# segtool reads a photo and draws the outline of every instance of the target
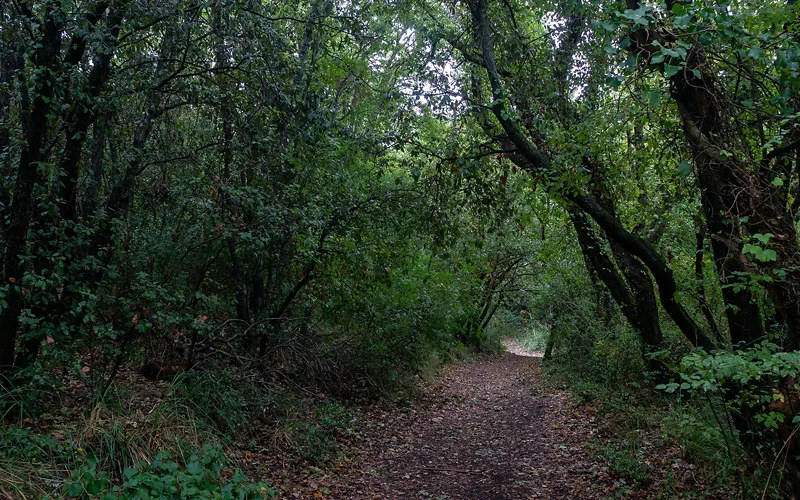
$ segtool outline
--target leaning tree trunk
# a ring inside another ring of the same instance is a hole
[[[631,292],[633,302],[639,318],[639,332],[645,353],[649,350],[660,350],[663,339],[663,335],[660,324],[658,306],[652,280],[646,268],[641,261],[624,248],[612,238],[608,238],[614,259],[622,273]],[[586,158],[583,164],[592,172],[591,190],[598,202],[608,213],[619,221],[615,204],[608,191],[603,187],[606,183],[602,167]]]
[[[688,51],[685,70],[679,71],[670,77],[671,95],[677,105],[687,141],[693,153],[703,209],[721,284],[733,343],[752,343],[763,335],[763,323],[760,311],[749,290],[734,291],[730,284],[748,273],[765,274],[773,280],[766,288],[787,331],[787,349],[800,348],[800,253],[795,226],[780,189],[772,184],[775,173],[768,167],[769,157],[754,169],[747,165],[736,155],[742,144],[724,109],[727,97],[717,82],[715,71],[709,68],[703,46],[696,44]],[[666,47],[675,41],[672,35],[666,36],[656,29],[642,29],[632,32],[629,50],[647,59],[660,48],[651,43],[656,40]],[[743,251],[744,238],[759,234],[774,234],[768,246],[776,252],[775,262],[753,262]],[[637,0],[627,0],[628,7],[634,9],[640,4]]]
[[[664,260],[648,242],[626,230],[615,216],[609,213],[593,198],[581,192],[573,186],[564,185],[553,169],[547,156],[528,139],[518,125],[510,118],[515,112],[506,109],[505,101],[506,95],[495,59],[488,17],[486,0],[467,0],[473,19],[478,29],[476,40],[490,82],[493,100],[490,108],[506,134],[528,162],[531,174],[545,178],[564,199],[573,202],[594,219],[602,229],[624,249],[639,258],[647,267],[656,281],[662,305],[687,339],[694,345],[714,350],[715,345],[705,334],[686,310],[675,297],[678,289],[673,273]]]
[[[763,335],[761,312],[746,289],[737,293],[727,286],[734,278],[763,274],[770,279],[764,284],[787,334],[786,350],[800,349],[800,248],[798,244],[795,223],[785,203],[785,193],[772,183],[778,173],[770,167],[770,163],[784,153],[780,148],[764,155],[759,165],[745,160],[754,156],[738,128],[727,113],[728,101],[724,87],[717,81],[718,69],[710,67],[705,50],[699,43],[694,43],[687,52],[685,68],[669,77],[671,96],[677,106],[687,142],[692,151],[696,169],[695,175],[702,194],[702,203],[715,261],[720,277],[733,343],[751,344]],[[629,50],[648,61],[658,48],[653,44],[654,40],[664,47],[669,47],[679,40],[665,28],[657,27],[652,29],[637,29],[630,34]],[[743,245],[750,236],[773,234],[767,246],[775,252],[774,260],[752,261],[744,251]],[[753,407],[740,402],[741,415],[733,421],[741,432],[741,439],[751,450],[756,448],[756,435],[748,433]],[[796,463],[800,447],[793,433],[784,445],[789,463]],[[800,486],[800,471],[791,469],[794,483]],[[626,0],[628,8],[637,9],[641,3],[637,0]],[[734,400],[739,388],[732,386],[727,398]],[[791,420],[792,414],[783,416]]]
[[[581,251],[610,293],[629,323],[641,340],[643,358],[649,370],[655,372],[663,371],[659,363],[647,357],[646,353],[661,349],[662,336],[656,308],[647,303],[643,309],[639,307],[647,293],[648,283],[652,294],[652,283],[648,274],[644,273],[645,281],[636,282],[635,287],[629,287],[631,281],[618,271],[611,259],[606,255],[603,242],[595,232],[588,218],[578,207],[571,205],[567,210],[577,235]],[[628,268],[626,274],[633,275],[635,280],[641,278],[636,268]],[[627,258],[636,260],[620,247],[620,259]],[[656,306],[654,294],[651,299],[652,305]],[[655,319],[648,315],[655,313]]]
[[[660,322],[658,306],[652,280],[642,262],[616,242],[613,238],[608,238],[614,260],[623,276],[631,297],[637,318],[632,324],[641,338],[643,352],[660,349],[663,339]],[[580,4],[570,7],[567,2],[561,1],[560,9],[566,18],[565,29],[560,45],[555,51],[554,77],[558,86],[557,113],[564,127],[568,129],[579,119],[579,114],[569,96],[569,75],[577,48],[587,22]],[[582,160],[584,165],[592,174],[591,191],[606,211],[618,218],[614,201],[606,188],[607,184],[602,166],[587,156]]]

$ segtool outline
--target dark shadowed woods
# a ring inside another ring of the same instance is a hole
[[[797,232],[800,203],[800,43],[795,1],[680,1],[352,0],[14,0],[0,3],[0,493],[6,498],[796,498],[800,493],[800,243]]]

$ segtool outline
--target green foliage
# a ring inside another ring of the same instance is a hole
[[[750,443],[768,443],[778,435],[792,434],[800,420],[793,405],[798,391],[797,377],[800,372],[800,352],[785,352],[769,340],[764,340],[751,347],[711,353],[699,350],[687,354],[674,369],[678,380],[656,386],[667,393],[678,393],[693,400],[704,401],[713,412],[715,426],[698,422],[692,415],[684,415],[672,427],[671,433],[680,437],[687,452],[705,457],[707,462],[719,464],[719,468],[729,474],[736,472],[734,459],[740,452],[738,436]],[[772,491],[777,495],[780,488],[780,481],[770,483],[776,464],[785,448],[775,449],[759,444],[758,449],[768,458],[757,465],[767,479],[764,484],[755,481],[757,487],[765,492]],[[745,419],[749,427],[734,429],[731,425],[731,418]],[[719,443],[724,443],[727,457],[722,456]],[[739,478],[745,488],[750,479]],[[716,456],[708,451],[717,449]]]
[[[680,392],[707,394],[725,394],[734,390],[733,397],[727,397],[727,403],[731,411],[739,411],[742,406],[756,409],[753,419],[767,429],[776,429],[790,418],[792,425],[800,421],[800,416],[785,414],[771,409],[771,403],[778,401],[783,402],[797,391],[798,387],[793,381],[800,373],[800,352],[782,352],[777,345],[768,341],[763,341],[755,346],[730,352],[722,351],[710,354],[703,351],[697,351],[683,357],[676,371],[679,377],[679,381],[659,385],[656,387],[669,393]],[[791,387],[787,387],[787,393],[781,392],[774,388],[783,380],[791,381]]]
[[[600,451],[605,459],[610,463],[612,470],[631,483],[645,483],[651,481],[651,476],[648,467],[644,461],[644,456],[641,454],[632,454],[613,445],[602,447]]]
[[[543,324],[536,320],[529,323],[529,324],[515,332],[518,336],[518,339],[524,348],[531,351],[538,352],[543,352],[546,348],[546,343],[550,333],[547,327]]]
[[[245,384],[237,380],[231,370],[216,370],[212,373],[188,373],[177,378],[170,386],[170,390],[166,396],[166,404],[158,409],[165,417],[175,413],[184,414],[199,426],[205,427],[205,434],[218,436],[222,439],[248,433],[252,424],[248,414],[248,406],[257,405],[262,402],[266,396],[256,388],[250,388]]]
[[[683,357],[677,369],[682,382],[658,385],[658,388],[671,392],[678,390],[690,390],[706,392],[723,391],[727,382],[735,382],[744,385],[753,385],[753,383],[766,382],[776,378],[795,377],[800,373],[800,352],[782,352],[777,345],[769,341],[762,341],[755,346],[745,349],[709,353],[699,350]]]
[[[223,474],[227,465],[225,456],[219,446],[205,445],[199,455],[191,455],[184,468],[175,462],[168,452],[161,452],[151,462],[141,462],[134,468],[126,468],[124,472],[124,481],[121,486],[113,485],[107,473],[98,470],[95,457],[89,457],[85,465],[73,473],[71,480],[63,486],[63,493],[70,498],[90,498],[130,500],[153,498],[172,499],[217,499],[222,500],[268,498],[273,497],[277,492],[265,485],[248,483],[242,472],[237,468],[227,480]]]
[[[638,263],[620,237],[589,222],[598,244],[580,250],[566,213],[581,196],[589,197],[658,263],[656,292],[673,287],[682,312],[717,340],[718,353],[689,352],[675,368],[680,380],[659,386],[670,392],[732,396],[730,384],[740,389],[729,405],[768,406],[780,400],[774,385],[797,375],[800,359],[781,345],[793,346],[797,321],[785,316],[800,289],[796,245],[799,60],[795,5],[790,2],[676,2],[636,7],[600,2],[486,2],[489,37],[476,36],[475,4],[409,1],[118,2],[33,0],[0,5],[0,246],[4,256],[0,293],[0,408],[9,420],[43,419],[54,400],[87,423],[85,448],[96,452],[80,488],[94,491],[156,449],[191,450],[204,437],[227,444],[258,439],[254,419],[284,433],[275,440],[308,462],[323,462],[337,453],[337,437],[348,428],[341,408],[297,397],[276,385],[302,386],[343,397],[367,394],[393,397],[465,352],[497,352],[504,337],[519,337],[525,346],[546,352],[551,373],[573,377],[576,392],[591,402],[633,381],[644,388],[649,380],[639,333],[624,321],[609,289],[639,299],[625,256]],[[142,364],[154,364],[163,391],[141,426],[133,429],[120,417],[135,414],[136,388],[124,385]],[[70,461],[71,446],[9,431],[10,460]],[[751,305],[755,312],[752,336],[760,338],[763,317],[773,342],[727,352],[729,321]],[[162,484],[213,478],[163,464],[152,470],[135,466],[129,480]],[[657,361],[670,364],[690,348],[670,321],[651,311],[665,333]],[[616,290],[586,263],[592,252],[606,254],[624,284]],[[795,417],[764,409],[753,417],[765,429],[778,429]],[[615,449],[608,456],[628,478],[643,478],[639,470]],[[715,438],[702,423],[685,427],[703,447]],[[715,110],[695,124],[688,118],[705,108]],[[717,205],[709,189],[725,180]],[[148,444],[155,433],[169,446]]]
[[[329,402],[314,408],[310,416],[292,418],[280,432],[284,437],[284,442],[298,458],[312,465],[320,465],[328,462],[338,456],[340,451],[338,439],[349,434],[352,424],[352,418],[347,410],[338,403]]]
[[[644,369],[641,358],[641,344],[629,326],[615,322],[610,325],[603,316],[598,314],[598,305],[588,283],[574,282],[570,283],[558,280],[548,290],[539,296],[532,310],[535,317],[546,318],[548,335],[548,342],[553,342],[553,369],[563,369],[572,374],[579,374],[589,385],[598,384],[612,387],[630,380],[642,380]]]
[[[82,461],[80,456],[71,444],[62,442],[52,436],[42,435],[27,428],[8,426],[0,430],[0,471],[0,486],[5,490],[21,496],[27,494],[41,497],[49,492],[45,484],[63,481],[63,467],[78,467]]]

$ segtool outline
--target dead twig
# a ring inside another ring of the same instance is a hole
[[[488,474],[484,472],[454,469],[447,468],[429,467],[422,467],[418,470],[436,471],[441,472],[449,472],[463,474],[475,475],[484,476],[488,476]]]

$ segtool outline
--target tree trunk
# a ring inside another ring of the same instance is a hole
[[[728,285],[750,273],[767,275],[774,281],[765,286],[788,333],[787,350],[800,348],[800,253],[795,226],[778,188],[772,185],[772,179],[776,174],[766,167],[770,161],[766,156],[761,168],[751,169],[737,157],[737,149],[743,148],[735,128],[727,120],[722,108],[727,101],[724,90],[717,85],[715,73],[706,68],[707,59],[702,45],[694,45],[686,56],[686,69],[670,76],[672,98],[677,104],[685,135],[693,153],[697,180],[702,193],[701,199],[716,265],[719,272],[733,344],[752,343],[764,334],[761,313],[749,289],[736,292]],[[759,233],[775,235],[767,245],[776,252],[775,262],[751,262],[742,250],[743,239]],[[659,30],[643,29],[630,34],[630,51],[647,59],[658,49],[651,40],[659,40],[664,47],[670,44]],[[628,7],[635,9],[639,4],[638,0],[627,0]]]
[[[611,324],[613,317],[613,311],[611,302],[609,298],[607,290],[592,262],[582,249],[583,258],[586,269],[595,294],[595,311],[598,317],[603,317],[607,324]]]
[[[55,77],[62,40],[62,14],[53,3],[48,3],[44,14],[42,36],[32,62],[41,74],[35,81],[35,98],[28,112],[24,129],[24,137],[13,197],[9,213],[9,224],[6,233],[3,284],[9,283],[11,288],[6,298],[7,305],[0,315],[0,369],[7,369],[14,364],[16,340],[19,317],[23,309],[22,280],[27,268],[23,258],[25,252],[28,232],[31,222],[35,204],[34,193],[34,186],[42,180],[38,170],[43,140],[48,124],[55,81]]]
[[[711,349],[715,348],[714,344],[703,332],[681,304],[676,299],[677,285],[672,272],[661,257],[648,242],[624,229],[617,219],[606,211],[595,199],[584,194],[572,186],[563,185],[557,174],[551,167],[549,159],[529,141],[515,122],[510,118],[516,112],[506,110],[504,103],[506,96],[495,61],[485,0],[467,0],[472,16],[478,28],[477,41],[492,90],[493,101],[490,108],[510,140],[524,157],[527,163],[527,171],[551,184],[553,190],[558,190],[565,199],[573,202],[594,219],[602,229],[624,249],[639,258],[649,269],[658,285],[662,306],[685,336],[693,345]]]
[[[92,57],[93,65],[88,77],[88,84],[85,97],[79,102],[75,102],[75,110],[69,117],[69,126],[67,130],[67,138],[59,165],[59,198],[61,202],[61,215],[63,220],[73,222],[77,219],[78,184],[79,176],[79,164],[84,142],[88,136],[87,131],[97,117],[96,110],[96,102],[107,82],[111,72],[111,62],[124,13],[121,9],[112,9],[109,13],[107,22],[110,34],[108,41],[101,52],[95,53]]]
[[[639,320],[638,331],[642,340],[644,351],[660,349],[663,339],[663,335],[660,325],[658,306],[652,280],[643,263],[612,238],[608,238],[615,262],[622,273],[632,296],[634,306]],[[583,163],[592,173],[592,193],[605,211],[619,221],[615,204],[607,189],[602,167],[585,158]]]
[[[703,264],[705,235],[704,231],[698,230],[696,234],[695,272],[695,277],[697,281],[697,294],[699,306],[709,325],[710,329],[714,335],[719,345],[724,345],[725,341],[712,312],[707,302],[706,292],[704,282]]]
[[[640,322],[638,313],[636,309],[633,297],[623,278],[619,273],[613,263],[604,250],[604,246],[584,213],[575,205],[568,207],[568,214],[576,233],[580,248],[585,258],[590,262],[592,267],[619,307],[625,317],[637,333],[640,333]]]
[[[83,212],[83,217],[90,217],[94,215],[97,207],[97,197],[98,189],[102,181],[104,170],[104,156],[108,133],[108,117],[103,117],[94,121],[93,132],[93,139],[91,159],[91,173],[86,195],[86,200]]]

